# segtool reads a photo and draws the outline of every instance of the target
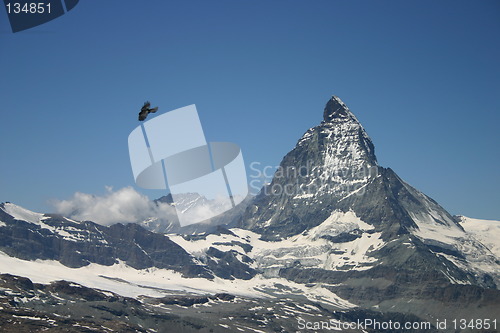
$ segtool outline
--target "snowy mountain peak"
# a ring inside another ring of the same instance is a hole
[[[349,109],[343,101],[338,97],[334,95],[327,103],[324,110],[323,116],[325,122],[330,122],[336,119],[346,119],[350,118],[356,120],[353,116]]]
[[[296,146],[284,159],[282,163],[283,168],[291,166],[299,167],[306,161],[308,165],[309,175],[303,175],[301,180],[307,184],[323,178],[323,184],[330,188],[333,183],[342,184],[342,189],[346,183],[359,187],[375,176],[369,169],[378,166],[373,143],[361,124],[339,97],[333,96],[327,103],[324,110],[324,121],[319,125],[308,130],[298,142]],[[339,196],[347,195],[346,191],[340,191]],[[347,191],[354,190],[351,185]],[[318,192],[324,192],[321,188]]]
[[[271,228],[275,229],[275,234],[270,236],[278,238],[293,235],[315,226],[325,220],[330,214],[335,204],[344,200],[362,195],[366,186],[378,177],[378,166],[373,143],[362,126],[351,111],[337,96],[333,96],[328,101],[324,109],[324,122],[308,130],[299,140],[295,148],[284,157],[271,183],[266,186],[256,202],[265,209],[257,209],[255,215],[252,213],[245,217],[245,225],[258,231]],[[269,207],[284,207],[288,207],[277,211],[267,209]]]
[[[28,222],[35,224],[39,224],[42,220],[46,218],[43,214],[34,212],[9,202],[5,202],[0,204],[0,210],[1,210],[15,219]]]

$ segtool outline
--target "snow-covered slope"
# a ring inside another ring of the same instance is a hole
[[[90,240],[89,238],[89,234],[86,230],[82,230],[83,225],[82,225],[77,221],[61,216],[54,217],[53,215],[34,212],[12,203],[2,203],[0,206],[0,210],[9,215],[12,219],[27,222],[33,224],[40,229],[58,236],[67,241],[78,242]],[[106,240],[99,238],[100,243],[107,244]],[[0,226],[6,226],[8,225],[4,222]]]
[[[209,235],[200,239],[187,240],[179,235],[168,235],[171,239],[194,256],[202,260],[208,249],[212,247],[224,252],[233,251],[241,256],[246,255],[253,261],[251,266],[267,277],[278,277],[280,269],[300,265],[305,268],[316,268],[330,270],[367,270],[378,261],[370,254],[384,245],[379,233],[373,231],[373,227],[360,220],[353,212],[343,213],[335,210],[323,223],[307,232],[278,241],[267,241],[260,239],[261,235],[247,230],[235,228],[230,229],[231,234]]]
[[[476,219],[463,216],[456,216],[462,226],[466,232],[472,235],[491,251],[496,257],[500,259],[500,221],[479,219]]]
[[[171,270],[152,268],[139,270],[129,266],[122,261],[110,266],[94,264],[79,268],[69,268],[56,261],[50,260],[43,260],[27,261],[11,257],[0,251],[0,274],[8,273],[30,278],[33,282],[46,284],[55,281],[64,280],[78,283],[85,286],[113,292],[123,296],[136,298],[140,296],[162,297],[180,292],[185,292],[202,295],[220,293],[229,293],[237,296],[255,298],[286,298],[287,294],[292,295],[303,295],[312,301],[326,303],[341,309],[353,308],[353,304],[339,297],[329,290],[320,285],[308,286],[292,282],[282,278],[269,279],[259,276],[249,280],[238,280],[230,281],[217,278],[210,280],[199,278],[185,278],[179,273]]]
[[[11,216],[15,219],[28,222],[35,224],[40,224],[40,222],[46,218],[44,214],[33,212],[20,206],[8,202],[0,205],[0,209]]]

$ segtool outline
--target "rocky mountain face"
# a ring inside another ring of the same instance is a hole
[[[234,276],[241,278],[252,278],[253,270],[247,265],[228,255],[221,259],[219,253],[212,252],[203,258],[204,262],[199,261],[165,235],[151,232],[133,223],[127,224],[117,224],[107,227],[89,221],[79,222],[57,215],[35,213],[10,203],[2,203],[0,207],[0,220],[2,224],[0,228],[0,251],[17,258],[28,260],[55,260],[68,267],[77,268],[86,266],[92,263],[109,266],[118,261],[123,261],[135,269],[158,268],[168,269],[179,272],[186,278],[201,277],[210,279],[216,275],[208,267],[214,267],[215,271],[220,271],[219,267],[214,263],[214,259],[221,264],[227,260],[231,260]]]
[[[300,242],[292,248],[272,250],[267,253],[277,258],[270,266],[281,265],[278,275],[299,282],[341,284],[334,291],[350,300],[372,306],[388,300],[416,299],[431,303],[447,288],[452,288],[455,293],[466,295],[491,292],[496,295],[500,276],[498,257],[477,239],[465,231],[453,217],[433,200],[406,183],[390,169],[379,166],[374,153],[374,145],[359,122],[346,105],[334,95],[325,106],[322,124],[308,130],[298,142],[294,149],[284,157],[271,183],[260,192],[240,220],[239,225],[262,235],[262,239],[279,242],[290,237],[322,238],[328,241],[328,245],[316,251],[327,256],[320,264],[300,261],[288,263],[278,259],[297,252]],[[303,246],[305,252],[311,252],[310,243]],[[468,300],[472,302],[482,299],[475,296]]]
[[[342,199],[356,190],[360,191],[377,177],[378,167],[373,144],[363,128],[356,118],[339,98],[333,97],[328,102],[324,111],[324,120],[320,125],[308,130],[298,142],[295,148],[284,157],[271,183],[264,188],[254,201],[250,210],[243,216],[240,226],[260,233],[270,241],[294,235],[316,226],[326,219]]]
[[[297,317],[333,319],[344,321],[370,318],[389,320],[430,321],[434,326],[436,318],[496,318],[500,301],[500,265],[497,241],[500,236],[500,222],[476,220],[464,217],[453,217],[437,203],[399,178],[395,172],[378,164],[373,143],[355,116],[338,97],[333,96],[326,104],[321,124],[307,131],[282,161],[271,182],[255,197],[247,199],[242,205],[210,222],[181,228],[165,221],[138,221],[140,225],[130,224],[105,227],[92,222],[82,222],[55,215],[34,213],[10,203],[0,204],[0,272],[29,277],[36,286],[24,292],[47,297],[44,290],[51,290],[53,281],[61,280],[72,281],[98,292],[102,289],[139,301],[135,306],[137,316],[105,297],[98,306],[126,312],[128,326],[158,329],[170,322],[210,331],[297,331]],[[12,312],[15,308],[47,310],[38,302],[18,302],[6,292]],[[185,318],[197,313],[196,306],[204,306],[204,320],[194,322]],[[96,307],[71,307],[82,319]],[[162,325],[141,317],[144,312],[158,317]],[[60,292],[59,297],[73,305],[74,297]],[[3,281],[14,289],[12,277],[4,277]],[[98,315],[115,320],[117,315],[102,314]],[[168,196],[157,201],[170,204]],[[187,198],[187,204],[198,198]]]
[[[437,212],[441,224],[454,228],[460,228],[450,215],[436,203],[405,183],[391,170],[378,166],[373,144],[362,126],[345,104],[338,97],[333,96],[326,105],[321,124],[308,130],[298,142],[295,148],[284,157],[271,183],[261,191],[246,214],[241,220],[240,226],[263,234],[266,238],[275,240],[295,235],[318,225],[327,219],[334,210],[345,212],[352,210],[362,220],[374,226],[376,230],[382,232],[383,239],[388,241],[417,228],[417,223],[410,213],[432,210]]]

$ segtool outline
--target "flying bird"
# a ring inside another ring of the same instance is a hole
[[[155,113],[158,109],[158,107],[150,108],[151,103],[148,101],[146,102],[145,102],[139,114],[138,120],[140,121],[144,121],[147,117],[149,113]]]

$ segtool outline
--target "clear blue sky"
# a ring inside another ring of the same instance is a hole
[[[69,13],[42,26],[14,34],[10,32],[5,11],[0,8],[0,201],[11,201],[36,211],[49,211],[48,199],[66,199],[76,191],[101,195],[106,185],[118,188],[134,185],[127,148],[127,135],[137,124],[137,110],[147,98],[164,111],[196,103],[208,141],[231,141],[241,145],[247,166],[253,161],[276,166],[305,131],[321,122],[324,105],[332,93],[341,97],[362,123],[374,142],[380,165],[392,168],[405,180],[437,201],[452,213],[481,218],[500,219],[500,139],[500,1],[248,1],[160,1],[84,0]],[[138,189],[152,197],[158,194]]]

